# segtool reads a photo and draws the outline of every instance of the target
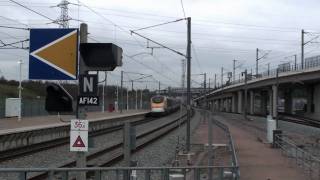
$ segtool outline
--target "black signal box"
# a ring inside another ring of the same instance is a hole
[[[110,43],[81,43],[80,46],[80,51],[82,59],[85,65],[84,69],[87,71],[110,71],[114,70],[117,66],[121,66],[122,64],[122,48],[121,48],[114,44]]]

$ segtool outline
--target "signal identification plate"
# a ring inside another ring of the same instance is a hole
[[[83,106],[87,105],[90,106],[99,106],[99,97],[97,96],[78,96],[78,105]]]

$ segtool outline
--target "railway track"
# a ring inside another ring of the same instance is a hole
[[[296,115],[287,114],[283,113],[281,113],[280,112],[279,117],[280,120],[289,122],[299,124],[313,127],[320,128],[320,121],[313,119],[309,118]]]
[[[279,113],[278,119],[280,120],[278,121],[282,121],[299,124],[312,127],[320,128],[320,121],[313,119],[300,116],[287,114],[281,113]],[[258,131],[263,132],[267,132],[266,125],[261,126],[261,124],[259,125],[255,123],[249,123],[252,121],[240,120],[242,121],[237,120],[239,121],[233,121],[236,122],[247,127],[249,127],[253,128]]]
[[[150,130],[143,132],[136,137],[136,141],[137,145],[136,144],[136,149],[131,152],[135,153],[142,150],[143,148],[161,138],[177,128],[186,121],[186,114],[184,114],[180,119],[180,117],[158,127],[156,127]],[[87,156],[87,161],[90,166],[101,167],[105,167],[113,165],[113,164],[117,163],[123,159],[123,144],[124,143],[120,142],[94,153]],[[29,178],[29,180],[42,180],[47,178],[48,177],[48,173],[42,173]],[[74,161],[67,163],[64,165],[60,166],[60,168],[65,167],[74,167],[76,163],[77,162]],[[101,157],[105,155],[106,154],[110,154],[110,157],[103,159],[99,157]],[[95,161],[95,163],[89,163],[93,161]],[[90,176],[90,174],[87,175]]]
[[[68,144],[70,140],[68,136],[64,138],[60,138],[49,141],[34,144],[26,146],[16,148],[3,151],[0,152],[0,162],[1,162],[14,159],[28,155],[34,154],[43,151]],[[89,133],[89,137],[95,137],[109,133],[110,133],[121,130],[123,127],[123,125],[118,125],[114,126],[99,130],[95,131]],[[134,121],[132,125],[137,126],[154,120],[158,118],[150,117],[143,118],[145,119]]]

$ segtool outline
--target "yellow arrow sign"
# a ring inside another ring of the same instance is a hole
[[[56,69],[73,78],[76,78],[77,66],[76,67],[77,59],[77,44],[78,46],[77,37],[77,30],[75,30],[56,40],[32,52],[31,55],[45,63]]]

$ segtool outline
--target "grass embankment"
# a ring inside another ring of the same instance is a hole
[[[0,84],[0,98],[17,98],[18,96],[18,86],[9,85],[5,84]],[[40,95],[38,94],[40,93],[33,91],[35,90],[26,89],[28,88],[23,88],[22,93],[22,97],[27,98],[35,98]]]

